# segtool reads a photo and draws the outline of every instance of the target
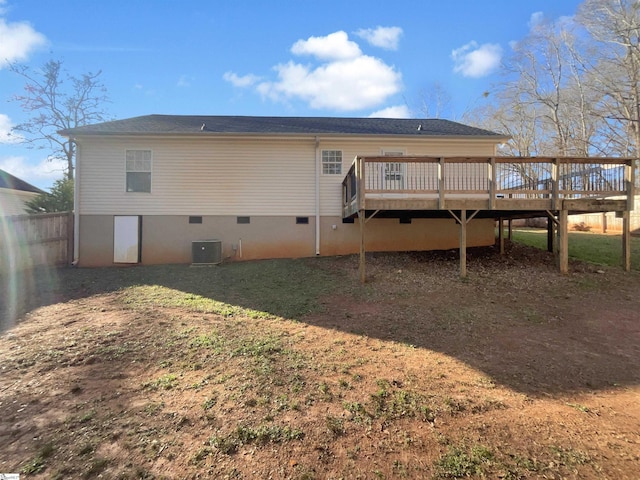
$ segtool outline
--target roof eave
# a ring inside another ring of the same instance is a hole
[[[232,137],[277,138],[306,138],[327,137],[360,138],[364,137],[371,138],[389,137],[411,139],[441,139],[448,140],[455,139],[484,140],[500,143],[510,140],[510,136],[497,134],[491,135],[468,135],[442,134],[405,134],[383,133],[349,133],[327,132],[290,133],[268,132],[157,132],[85,132],[75,133],[67,131],[58,131],[60,135],[73,139],[81,137],[166,137],[191,138],[214,137]]]

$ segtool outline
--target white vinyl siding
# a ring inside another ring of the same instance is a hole
[[[85,215],[113,214],[124,215],[206,215],[255,216],[315,216],[316,162],[316,146],[314,137],[294,138],[248,138],[243,136],[234,138],[154,137],[79,137],[79,213]],[[319,150],[338,150],[342,152],[341,174],[320,175],[320,215],[341,215],[342,200],[342,181],[356,155],[378,156],[387,146],[396,144],[397,138],[320,138]],[[477,141],[465,139],[422,139],[402,139],[405,155],[460,156],[495,155],[495,145],[490,141]],[[125,193],[126,170],[123,166],[123,155],[126,150],[152,150],[152,192],[143,196]]]
[[[38,194],[33,192],[28,192],[6,188],[0,188],[0,216],[22,215],[26,214],[26,202],[32,200],[38,196]]]
[[[276,215],[313,216],[315,209],[315,146],[313,141],[305,140],[284,141],[276,139],[255,140],[244,138],[239,139],[159,138],[91,137],[78,140],[82,143],[79,172],[80,196],[79,209],[81,214],[192,215],[196,210],[199,215]],[[124,192],[125,174],[122,164],[123,150],[153,150],[153,166],[152,193],[145,195],[132,195]]]

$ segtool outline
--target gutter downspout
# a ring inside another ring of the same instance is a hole
[[[74,177],[74,223],[73,236],[74,234],[73,243],[73,258],[72,265],[75,266],[79,263],[79,228],[80,224],[79,215],[80,184],[79,180],[80,172],[80,146],[74,139],[70,139],[76,143],[76,153]]]
[[[318,135],[315,138],[315,254],[320,256],[320,151],[319,147],[320,143]]]

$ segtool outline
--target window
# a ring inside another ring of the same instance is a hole
[[[202,224],[202,216],[189,216],[189,224]]]
[[[309,224],[309,217],[296,217],[296,224]]]
[[[237,224],[250,224],[250,217],[248,216],[238,216],[237,219]]]
[[[384,164],[384,177],[387,187],[391,187],[393,189],[403,188],[405,164],[396,162],[388,162]],[[399,151],[383,150],[383,155],[389,157],[397,157],[404,156],[404,151]]]
[[[342,174],[342,150],[322,150],[322,173],[327,175]]]
[[[401,163],[385,163],[385,181],[403,181],[403,167]]]
[[[151,193],[151,166],[152,154],[151,150],[126,150],[126,192],[138,192]]]

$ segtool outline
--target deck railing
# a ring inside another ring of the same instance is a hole
[[[496,208],[496,199],[503,207],[507,205],[503,200],[545,200],[554,210],[562,199],[624,197],[633,199],[633,160],[628,158],[567,158],[529,157],[395,157],[377,156],[373,157],[356,157],[343,181],[343,216],[347,217],[365,207],[367,198],[385,199],[388,206],[395,200],[411,198],[436,199],[439,210],[447,207],[447,199],[484,199],[488,209]],[[533,209],[542,204],[531,203]]]

